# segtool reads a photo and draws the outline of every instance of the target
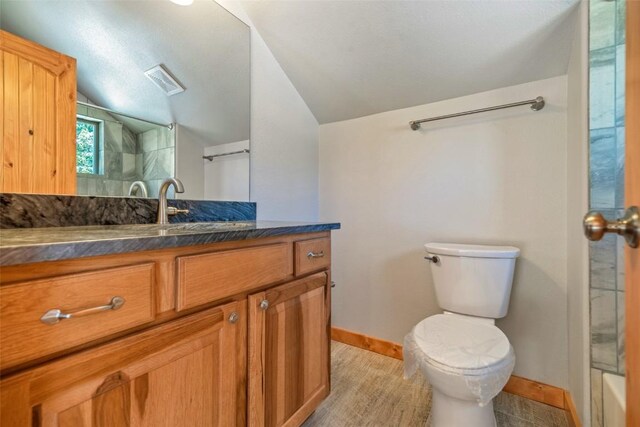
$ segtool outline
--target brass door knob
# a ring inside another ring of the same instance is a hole
[[[632,206],[627,209],[624,216],[615,221],[607,221],[602,214],[596,211],[591,211],[585,215],[583,222],[584,233],[587,238],[592,241],[598,241],[602,239],[605,233],[616,233],[624,237],[628,245],[633,248],[637,248],[640,243],[640,212],[636,206]]]

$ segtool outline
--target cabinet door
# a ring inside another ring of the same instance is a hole
[[[2,426],[49,426],[72,427],[164,426],[168,427],[193,426],[238,426],[246,424],[246,301],[229,304],[171,322],[132,336],[49,363],[3,380],[0,384]]]
[[[3,112],[0,125],[0,192],[55,194],[76,194],[76,60],[32,42],[0,30],[0,63],[2,71],[0,90],[2,95],[1,108]]]
[[[329,331],[330,325],[329,293],[327,273],[317,274],[249,296],[249,426],[299,426],[329,393]]]

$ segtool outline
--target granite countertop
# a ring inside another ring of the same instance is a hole
[[[120,253],[133,252],[228,241],[252,239],[279,235],[325,231],[341,228],[339,223],[313,223],[270,221],[232,221],[226,222],[187,223],[163,225],[147,224],[67,227],[28,228],[0,230],[0,266],[4,266]]]

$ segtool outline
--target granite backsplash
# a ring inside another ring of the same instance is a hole
[[[119,197],[74,196],[0,193],[0,229],[19,228],[32,228],[102,225],[146,224],[155,224],[158,200],[151,199]],[[183,209],[189,209],[189,213],[169,217],[170,223],[222,221],[251,221],[256,219],[256,204],[252,202],[169,200],[168,205]]]

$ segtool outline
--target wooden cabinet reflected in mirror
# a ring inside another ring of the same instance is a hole
[[[186,8],[167,2],[136,2],[76,0],[49,2],[22,0],[4,3],[0,24],[3,28],[2,65],[4,76],[2,134],[2,192],[112,196],[158,197],[159,184],[168,177],[177,177],[183,181],[186,191],[178,196],[184,199],[249,200],[250,112],[250,32],[247,26],[213,1],[199,1]],[[29,45],[32,53],[15,51]]]
[[[0,180],[2,192],[61,194],[76,194],[76,149],[75,145],[76,123],[76,60],[40,45],[0,30],[2,66],[2,132]]]

